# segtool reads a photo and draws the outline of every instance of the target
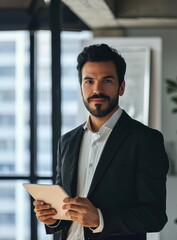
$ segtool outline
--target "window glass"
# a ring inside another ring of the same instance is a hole
[[[15,92],[14,91],[10,89],[11,90],[6,90],[0,91],[0,101],[2,102],[11,101],[9,102],[15,101]]]
[[[37,135],[38,142],[37,151],[37,160],[38,158],[37,167],[37,173],[40,175],[52,176],[52,142],[51,111],[51,46],[50,31],[38,31],[37,36],[37,80],[38,78],[37,85],[37,111],[38,115],[37,116],[38,120]]]
[[[76,68],[77,62],[77,54],[81,51],[82,41],[85,39],[89,39],[91,35],[89,32],[81,32],[80,34],[75,32],[62,32],[61,37],[61,77],[62,99],[62,126],[61,130],[62,134],[66,133],[81,123],[85,121],[86,117],[85,110],[83,107],[82,100],[80,92],[80,87],[78,77],[78,73]]]
[[[0,77],[14,77],[15,73],[15,66],[9,66],[11,67],[7,66],[8,67],[4,66],[6,67],[0,67]]]
[[[29,37],[28,32],[23,32],[20,31],[16,32],[1,32],[0,37],[0,130],[0,174],[3,175],[17,175],[21,174],[26,175],[29,173],[29,148],[24,147],[27,140],[29,143],[29,121],[26,125],[24,120],[29,119],[29,100],[24,102],[24,96],[25,92],[29,92],[29,75],[25,74],[26,73],[25,69],[29,68]]]
[[[14,52],[15,54],[15,42],[12,40],[10,40],[6,39],[6,41],[4,40],[3,39],[0,43],[0,52],[3,53],[10,53]]]
[[[29,240],[30,234],[30,230],[29,226],[30,218],[29,203],[28,199],[29,197],[24,190],[22,185],[22,181],[1,181],[0,184],[0,240],[25,240]]]

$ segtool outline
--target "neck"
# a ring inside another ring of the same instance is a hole
[[[96,132],[100,131],[99,130],[109,119],[116,111],[118,108],[117,106],[114,110],[105,116],[103,117],[96,117],[92,115],[90,115],[90,123],[92,130],[92,131]]]

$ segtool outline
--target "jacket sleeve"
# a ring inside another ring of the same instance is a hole
[[[47,225],[45,225],[46,233],[49,234],[53,234],[57,232],[58,232],[58,233],[63,235],[62,232],[64,232],[66,230],[66,226],[67,226],[69,222],[67,221],[62,220],[60,221],[56,224],[56,227],[54,226],[51,227]],[[57,165],[56,169],[57,173],[56,178],[56,183],[54,184],[57,184],[61,186],[62,186],[61,171],[61,163],[62,165],[61,161],[62,157],[61,159],[61,142],[60,140],[58,144],[57,157]]]

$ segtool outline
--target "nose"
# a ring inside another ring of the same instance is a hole
[[[94,94],[98,94],[102,93],[103,95],[104,90],[103,92],[103,87],[101,83],[99,82],[95,82],[94,86],[93,91]]]

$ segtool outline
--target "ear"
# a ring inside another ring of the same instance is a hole
[[[122,96],[124,94],[125,86],[125,82],[124,80],[121,84],[120,88],[119,89],[119,96]]]

